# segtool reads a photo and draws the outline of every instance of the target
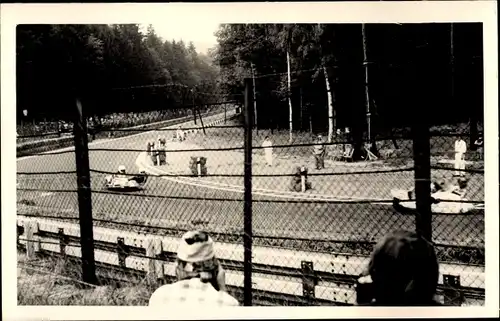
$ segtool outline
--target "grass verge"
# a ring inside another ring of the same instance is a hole
[[[115,306],[146,306],[150,296],[156,287],[147,283],[144,279],[138,282],[127,286],[108,285],[96,286],[87,284],[80,281],[82,278],[78,266],[69,260],[45,257],[35,260],[28,261],[24,253],[18,251],[17,294],[18,305],[56,305],[60,306],[77,305],[90,306],[94,305]]]

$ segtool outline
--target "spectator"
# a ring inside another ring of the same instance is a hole
[[[226,292],[225,277],[225,273],[220,263],[215,256],[212,239],[206,233],[198,231],[190,231],[183,235],[178,249],[176,265],[176,272],[177,282],[160,287],[153,293],[149,301],[149,306],[157,306],[161,307],[170,306],[177,308],[183,305],[191,307],[209,306],[214,307],[221,306],[239,306],[238,301]]]
[[[372,291],[371,300],[367,300],[365,295],[358,291],[358,304],[378,306],[437,306],[442,305],[434,300],[439,274],[439,267],[436,255],[433,247],[427,240],[413,232],[401,230],[388,235],[375,246],[367,270],[358,281],[358,286],[366,288],[368,284]]]
[[[484,143],[483,138],[481,135],[478,139],[476,139],[474,143],[478,152],[479,156],[479,159],[482,160],[483,156],[482,157],[483,151],[483,147]]]
[[[262,144],[262,146],[264,150],[265,159],[268,166],[273,166],[273,146],[272,142],[269,137],[270,136],[266,136]]]
[[[463,137],[458,137],[458,138],[455,142],[455,172],[454,176],[463,176],[466,174],[462,171],[465,170],[465,156],[464,156],[467,150],[467,146],[465,141],[461,138]]]
[[[324,160],[326,152],[322,135],[318,135],[317,138],[316,143],[314,146],[314,151],[313,149],[315,159],[316,167],[317,170],[325,168],[324,164]]]
[[[181,126],[179,126],[176,133],[177,138],[179,142],[183,142],[181,141],[185,140],[185,135],[184,131],[183,131]]]
[[[154,142],[147,142],[147,155],[152,156],[154,147]]]
[[[157,139],[159,147],[160,146],[166,146],[166,137],[163,135],[159,135]]]

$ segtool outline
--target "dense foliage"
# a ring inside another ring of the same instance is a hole
[[[75,96],[82,97],[87,115],[101,115],[117,112],[136,112],[171,109],[212,103],[236,98],[243,102],[243,82],[245,77],[254,77],[258,128],[290,128],[290,140],[294,131],[328,132],[329,141],[336,130],[349,127],[358,147],[367,133],[367,107],[369,103],[371,117],[370,124],[373,136],[385,134],[393,128],[407,126],[414,120],[429,121],[434,125],[482,120],[483,108],[483,82],[482,25],[476,23],[436,24],[365,24],[363,31],[362,24],[223,24],[216,33],[218,44],[208,56],[197,53],[192,43],[162,41],[151,26],[142,34],[138,25],[20,25],[17,31],[17,108],[19,117],[26,108],[30,117],[69,118],[74,110]],[[368,96],[365,91],[366,71],[368,75]]]
[[[366,127],[365,66],[363,62],[365,52],[367,57],[368,82],[373,128],[378,127],[378,132],[396,126],[406,126],[417,116],[424,115],[435,124],[468,121],[471,117],[480,118],[483,110],[482,43],[482,24],[453,24],[437,24],[365,24],[366,46],[364,50],[361,24],[295,24],[291,25],[259,24],[222,25],[217,33],[218,47],[214,54],[214,58],[220,68],[221,88],[224,92],[234,94],[243,92],[243,78],[256,76],[257,120],[260,128],[288,128],[289,111],[287,77],[287,51],[290,57],[291,85],[290,90],[294,129],[309,129],[311,125],[316,132],[326,131],[328,124],[328,97],[325,79],[330,83],[333,114],[337,128],[351,127],[356,132],[364,131]]]
[[[28,110],[28,118],[70,118],[75,106],[75,95],[82,97],[87,115],[102,115],[116,112],[161,110],[193,105],[193,98],[197,104],[213,102],[216,97],[217,87],[217,71],[208,57],[197,52],[193,44],[189,43],[162,40],[150,25],[146,33],[142,33],[138,25],[127,24],[123,25],[19,25],[17,29],[17,112],[20,117],[24,109]]]

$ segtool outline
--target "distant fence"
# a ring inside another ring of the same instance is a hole
[[[344,254],[319,253],[291,250],[277,247],[254,246],[252,250],[253,256],[253,275],[254,302],[259,305],[353,305],[356,301],[356,279],[368,263],[369,257]],[[175,277],[175,261],[178,242],[178,238],[174,237],[123,231],[119,229],[94,227],[95,257],[100,277],[118,280],[116,270],[126,273],[140,274],[153,281],[164,280],[169,281]],[[26,252],[29,259],[41,254],[55,256],[81,258],[80,233],[78,224],[38,218],[17,217],[17,240],[18,248]],[[455,306],[484,304],[485,275],[484,266],[478,266],[459,264],[441,263],[437,299],[447,305]],[[242,244],[215,242],[215,254],[220,260],[226,271],[226,283],[234,296],[241,298],[243,288],[243,248]],[[127,282],[122,277],[121,282]],[[114,267],[115,273],[110,272]]]

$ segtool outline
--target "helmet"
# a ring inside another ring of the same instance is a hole
[[[463,189],[467,187],[468,183],[468,180],[465,178],[459,178],[458,180],[458,184],[459,188]]]
[[[126,169],[124,165],[120,165],[118,168],[118,172],[123,173],[127,172],[126,171]]]

